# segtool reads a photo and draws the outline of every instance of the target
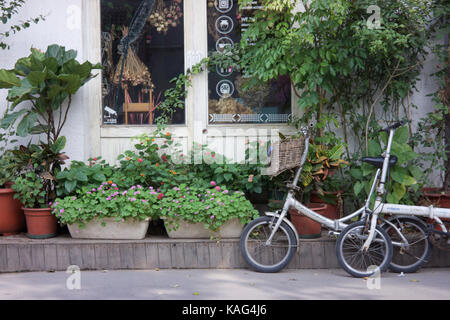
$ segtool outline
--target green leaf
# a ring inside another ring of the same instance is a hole
[[[378,141],[372,140],[371,139],[368,143],[368,146],[369,156],[374,157],[375,157],[379,156],[382,152],[381,147]]]
[[[364,183],[363,183],[359,181],[354,185],[354,192],[355,196],[358,196],[361,191],[362,191],[364,187]]]
[[[92,178],[97,181],[99,182],[103,182],[106,181],[106,177],[105,175],[100,173],[97,173],[93,175]]]
[[[80,76],[76,74],[69,74],[71,75],[65,74],[61,74],[63,75],[58,76],[58,79],[65,84],[65,91],[70,94],[75,94],[81,86]]]
[[[41,83],[46,79],[46,74],[45,72],[37,71],[33,71],[28,74],[27,78],[30,84],[34,87],[40,87]]]
[[[413,177],[417,180],[421,178],[423,178],[422,177],[424,173],[422,169],[416,166],[409,166],[408,168],[410,173],[411,173]]]
[[[66,182],[65,180],[65,188],[67,193],[71,193],[75,188],[77,184],[77,183],[76,179],[75,181],[71,181],[67,180]]]
[[[88,178],[86,174],[83,172],[77,172],[75,176],[76,180],[84,182],[88,182]]]
[[[54,73],[57,73],[59,65],[57,59],[53,57],[47,57],[43,62],[44,66],[50,71]]]
[[[8,96],[8,99],[11,99],[19,97],[19,98],[23,96],[32,92],[33,91],[33,87],[27,78],[23,79],[20,85],[21,86],[16,86],[10,89]]]
[[[68,50],[70,51],[65,52],[63,58],[63,63],[65,63],[70,60],[75,59],[77,56],[77,51],[73,50]]]
[[[393,180],[400,184],[402,184],[406,186],[413,185],[417,183],[417,180],[413,177],[409,175],[407,170],[405,168],[397,167],[392,169],[391,170],[391,176]]]
[[[394,197],[395,202],[393,203],[397,203],[402,199],[406,192],[406,186],[402,184],[396,183],[393,184],[393,189],[392,193]]]
[[[54,45],[49,45],[45,54],[45,58],[53,57],[54,58],[58,61],[59,64],[62,64],[64,55],[64,47],[54,44]]]
[[[33,113],[27,113],[21,121],[17,127],[17,135],[21,137],[25,137],[29,134],[30,130],[34,127],[37,120],[37,114]]]
[[[344,150],[344,146],[339,144],[335,146],[330,150],[329,156],[329,160],[331,161],[335,161],[340,160],[342,154]]]
[[[19,117],[28,112],[26,109],[22,109],[22,110],[12,113],[7,114],[0,122],[0,127],[3,129],[7,129],[16,122]]]
[[[59,153],[65,148],[66,142],[67,141],[65,136],[61,136],[63,137],[59,137],[51,147],[51,150],[55,153]]]
[[[30,129],[29,133],[33,134],[34,135],[45,133],[49,131],[50,127],[45,125],[37,125]]]
[[[9,89],[15,87],[19,87],[21,83],[20,79],[16,76],[14,72],[8,71],[4,69],[0,69],[0,88],[5,89]]]
[[[403,126],[396,130],[394,137],[394,141],[395,141],[400,144],[405,144],[408,142],[409,136],[409,132],[407,127],[405,126]]]
[[[62,86],[56,85],[53,85],[49,86],[49,89],[47,94],[49,99],[52,100],[56,97],[62,92],[64,91],[64,88]]]

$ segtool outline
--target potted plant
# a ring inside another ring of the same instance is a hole
[[[14,198],[18,199],[23,206],[28,231],[26,235],[30,238],[35,239],[43,239],[55,237],[57,233],[57,220],[51,213],[51,209],[48,204],[49,198],[46,179],[45,179],[35,170],[39,166],[35,165],[34,170],[30,170],[24,174],[16,178],[12,187],[15,193]]]
[[[31,208],[44,206],[56,197],[56,174],[61,171],[61,167],[68,158],[62,151],[66,144],[66,138],[60,134],[68,118],[73,95],[87,82],[94,77],[90,74],[92,70],[101,68],[101,65],[93,65],[89,62],[80,63],[76,60],[77,52],[57,45],[50,45],[44,53],[36,49],[31,49],[31,54],[27,57],[19,59],[12,70],[0,69],[0,89],[9,89],[7,100],[11,103],[0,123],[0,128],[5,129],[17,127],[15,134],[21,137],[27,137],[33,135],[45,138],[38,143],[27,147],[23,146],[13,152],[18,161],[23,164],[23,168],[32,165],[31,171],[15,181],[19,183],[17,190],[26,189],[33,184],[43,186],[44,190],[38,189],[33,193],[35,197],[46,195],[40,199],[30,199],[22,192],[20,197],[28,202],[23,204]],[[28,102],[22,109],[16,107],[23,102]]]
[[[59,219],[62,224],[67,224],[70,233],[73,238],[96,239],[122,239],[129,240],[145,238],[148,228],[150,219],[157,217],[159,211],[157,206],[159,193],[151,187],[145,188],[139,184],[128,189],[121,189],[112,181],[107,181],[96,187],[79,189],[76,196],[69,196],[62,199],[57,198],[52,205],[52,212]]]
[[[160,214],[165,223],[170,238],[208,238],[212,237],[231,238],[239,237],[242,231],[244,224],[259,216],[258,211],[254,209],[250,201],[245,198],[245,193],[238,191],[233,192],[223,187],[217,186],[215,182],[211,181],[211,189],[189,187],[182,185],[169,190],[164,194],[159,194],[160,201],[158,204],[160,210]]]
[[[14,191],[11,187],[18,170],[17,165],[10,150],[3,150],[0,160],[0,234],[5,236],[17,234],[24,230],[25,226],[25,218],[20,201],[14,198]]]
[[[302,178],[304,178],[305,183],[314,185],[310,201],[313,202],[329,202],[337,199],[332,199],[332,197],[335,193],[336,195],[342,190],[331,190],[336,188],[336,181],[332,178],[337,170],[339,168],[343,165],[348,165],[347,161],[341,159],[344,149],[344,145],[340,143],[335,143],[331,146],[323,144],[314,143],[314,141],[310,143],[307,161],[304,169]],[[324,201],[327,197],[331,199],[326,199],[329,201]],[[324,187],[328,187],[326,191]]]

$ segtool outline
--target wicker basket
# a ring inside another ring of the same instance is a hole
[[[304,136],[300,138],[290,139],[283,141],[278,141],[272,145],[272,149],[270,165],[266,170],[266,174],[272,176],[276,176],[287,170],[292,169],[298,167],[301,163],[301,159],[304,151],[305,145],[305,141]]]

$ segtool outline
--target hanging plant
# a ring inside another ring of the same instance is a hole
[[[144,87],[143,91],[146,92],[154,90],[154,85],[152,81],[150,72],[146,65],[142,62],[131,47],[128,47],[128,54],[126,58],[122,55],[117,65],[114,76],[114,83],[117,85],[121,84],[122,89],[126,90],[130,86],[135,87],[140,85]],[[128,33],[128,28],[124,26],[123,30],[124,36]],[[122,80],[120,81],[121,73],[122,75]],[[126,59],[124,63],[123,62],[124,59]],[[122,64],[123,66],[123,72],[122,69]]]

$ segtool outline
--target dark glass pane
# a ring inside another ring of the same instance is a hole
[[[165,90],[174,86],[169,81],[184,72],[184,23],[183,0],[156,0],[152,13],[146,16],[140,8],[142,0],[101,0],[102,57],[104,69],[102,82],[103,88],[104,123],[109,124],[147,125],[152,124],[161,112],[156,108],[163,98]],[[143,29],[135,31],[139,38],[129,47],[127,59],[123,63],[123,55],[120,49],[120,41],[128,32],[133,19],[146,19]],[[185,124],[185,110],[177,110],[173,116],[171,124]]]
[[[228,123],[285,123],[289,121],[291,116],[291,85],[289,77],[283,76],[272,82],[245,90],[243,88],[249,79],[231,69],[221,69],[217,68],[209,73],[209,122],[213,124]],[[240,12],[238,0],[206,0],[208,8],[208,50],[221,52],[225,47],[233,45],[241,40],[241,36],[250,23],[255,12],[261,7],[258,1],[254,1],[252,5]]]

